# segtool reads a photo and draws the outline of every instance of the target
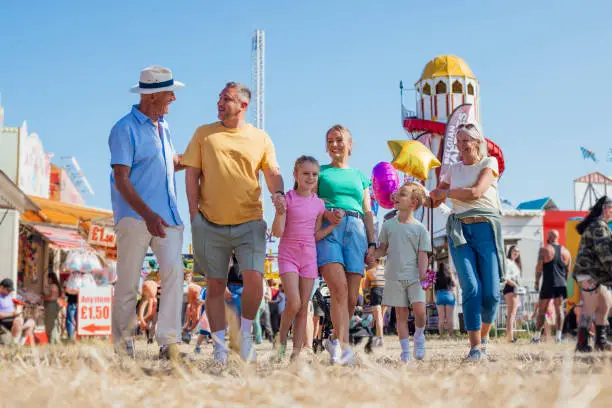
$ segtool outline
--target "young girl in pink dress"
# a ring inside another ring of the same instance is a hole
[[[295,163],[294,172],[295,182],[294,189],[289,191],[285,196],[286,206],[277,205],[275,218],[272,227],[272,235],[281,238],[278,251],[278,263],[280,276],[286,297],[286,306],[281,318],[279,334],[279,358],[283,358],[285,353],[288,333],[290,326],[294,323],[292,360],[299,355],[303,345],[306,327],[308,305],[314,282],[318,275],[316,248],[315,243],[330,233],[335,228],[333,224],[321,229],[325,207],[324,202],[315,195],[320,167],[316,159],[309,156],[301,156]]]

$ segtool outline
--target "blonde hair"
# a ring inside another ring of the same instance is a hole
[[[344,136],[346,136],[348,141],[351,145],[353,140],[350,130],[346,127],[342,125],[338,124],[337,124],[333,126],[326,132],[326,150],[327,148],[327,138],[331,132],[337,132]],[[352,147],[349,147],[349,155],[351,155],[352,151]]]
[[[314,157],[305,155],[301,155],[296,161],[294,165],[294,174],[298,172],[297,171],[299,166],[305,163],[310,163],[315,165],[320,168],[320,164],[319,163]],[[295,180],[293,189],[297,191],[298,185],[298,184],[297,180]]]
[[[415,207],[415,210],[419,209],[425,202],[427,197],[425,190],[422,185],[415,182],[408,182],[403,184],[399,190],[406,189],[411,193],[411,199],[416,200],[418,205]]]
[[[480,127],[477,123],[465,123],[458,126],[457,131],[457,135],[460,131],[468,135],[472,139],[478,141],[479,143],[478,149],[481,160],[488,157],[488,152],[486,140],[482,134]]]

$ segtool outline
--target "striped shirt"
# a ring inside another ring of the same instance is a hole
[[[370,287],[384,287],[385,283],[384,268],[383,266],[378,266],[378,267],[370,269],[366,272],[366,279],[369,281]]]

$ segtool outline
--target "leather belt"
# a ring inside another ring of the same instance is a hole
[[[465,217],[460,219],[461,223],[466,224],[472,224],[488,222],[488,219],[485,217],[479,216],[476,216],[472,217]]]
[[[360,213],[356,211],[351,210],[347,210],[341,209],[346,214],[344,215],[354,217],[356,218],[363,219],[363,215]],[[339,208],[330,208],[327,210],[332,211],[337,209]]]

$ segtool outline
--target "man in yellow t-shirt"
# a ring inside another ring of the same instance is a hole
[[[207,311],[214,342],[214,357],[216,362],[223,364],[227,362],[228,349],[225,344],[225,329],[226,325],[224,296],[227,287],[228,267],[231,256],[235,253],[243,280],[241,330],[241,357],[246,360],[255,360],[252,335],[252,325],[262,299],[267,226],[263,218],[259,172],[263,173],[277,211],[284,211],[284,187],[272,142],[265,132],[247,123],[245,118],[251,95],[250,91],[244,84],[229,82],[221,92],[217,106],[220,121],[199,127],[192,138],[182,158],[182,164],[186,166],[186,187],[191,221],[195,266],[205,273],[207,278]]]

